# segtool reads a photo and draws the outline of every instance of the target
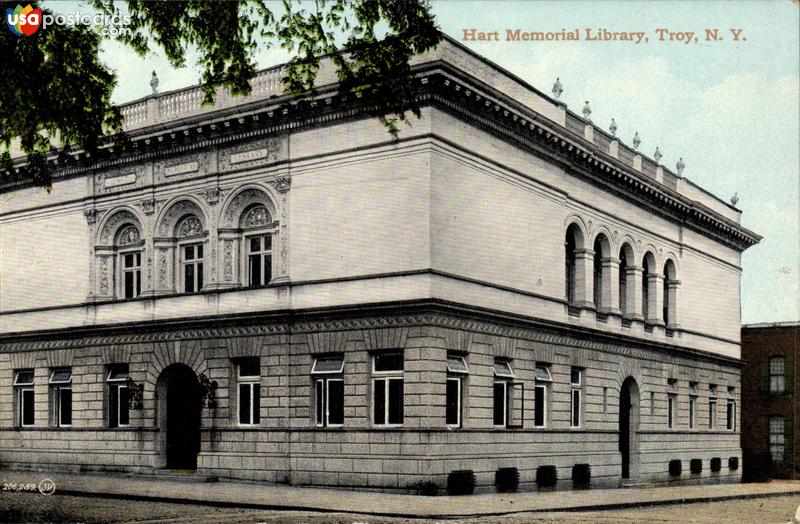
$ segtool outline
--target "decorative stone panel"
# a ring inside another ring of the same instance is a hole
[[[130,361],[131,349],[129,344],[113,344],[101,347],[101,353],[103,364],[126,363]]]
[[[410,329],[406,327],[399,327],[395,328],[388,328],[369,330],[363,330],[364,341],[368,351],[374,351],[386,349],[401,349],[405,348]]]
[[[516,355],[516,351],[518,342],[517,339],[500,336],[492,337],[491,343],[494,349],[494,353],[495,357],[506,358],[510,360],[514,359]]]
[[[254,357],[262,355],[262,349],[267,343],[266,337],[238,337],[226,339],[223,343],[227,350],[227,358]]]
[[[587,349],[578,348],[572,350],[569,355],[570,360],[570,364],[572,367],[587,368],[589,364],[589,357]]]
[[[310,333],[306,334],[306,338],[309,350],[313,354],[340,353],[344,353],[349,339],[349,332],[342,331],[332,332]]]
[[[288,154],[288,137],[270,137],[237,145],[232,147],[220,149],[219,153],[218,166],[220,172],[230,170],[257,167],[266,164],[272,163],[287,158]]]
[[[70,367],[73,365],[73,349],[65,349],[63,350],[56,350],[47,352],[47,364],[49,368]]]
[[[473,338],[473,333],[459,330],[453,330],[449,329],[442,331],[445,341],[447,350],[469,353]]]
[[[17,353],[11,354],[11,365],[12,369],[20,369],[35,368],[36,352],[30,351],[29,352]]]

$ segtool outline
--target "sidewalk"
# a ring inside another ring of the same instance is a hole
[[[55,482],[57,494],[201,504],[217,506],[274,510],[289,510],[346,513],[413,518],[439,518],[493,516],[524,512],[547,512],[616,509],[630,507],[790,495],[800,495],[800,482],[783,481],[755,484],[727,484],[653,488],[587,490],[578,492],[565,491],[541,493],[489,494],[455,497],[433,497],[367,492],[226,482],[202,483],[138,477],[103,475],[75,475],[59,473],[20,472],[0,469],[0,485],[5,482],[28,483],[48,478]]]

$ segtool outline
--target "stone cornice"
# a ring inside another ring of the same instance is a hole
[[[433,89],[432,104],[443,108],[474,125],[478,124],[505,140],[514,142],[557,164],[573,174],[587,178],[629,200],[633,199],[637,203],[668,217],[683,222],[729,246],[741,251],[759,242],[763,238],[705,206],[682,195],[670,188],[651,179],[604,152],[581,136],[542,117],[498,93],[486,94],[487,86],[479,86],[462,72],[444,64],[447,76],[431,77],[431,84],[438,83],[440,88]]]
[[[416,68],[422,85],[417,102],[422,106],[433,105],[455,114],[473,125],[477,125],[556,164],[575,175],[586,178],[608,190],[671,219],[684,223],[726,245],[741,251],[759,242],[761,237],[700,203],[692,200],[638,172],[602,151],[579,135],[556,124],[444,62],[430,62]],[[201,115],[175,122],[175,127],[138,130],[131,134],[131,148],[121,156],[111,148],[102,151],[98,158],[90,158],[80,152],[75,154],[72,162],[65,165],[54,164],[54,179],[77,176],[145,161],[272,135],[283,134],[299,128],[327,125],[336,121],[364,116],[367,109],[354,97],[342,97],[332,90],[319,92],[317,100],[309,101],[286,96],[248,105],[246,113],[233,113],[229,110]],[[0,183],[0,193],[27,185],[27,181],[18,179]]]
[[[251,336],[305,334],[351,330],[366,330],[399,327],[429,326],[467,331],[486,336],[568,347],[572,350],[597,350],[678,365],[682,359],[691,358],[728,366],[741,366],[741,360],[708,352],[560,323],[501,313],[435,299],[426,299],[407,302],[342,307],[303,311],[284,311],[252,315],[235,315],[210,318],[138,323],[120,326],[87,327],[19,335],[0,336],[0,353],[133,344],[189,339],[246,337]]]

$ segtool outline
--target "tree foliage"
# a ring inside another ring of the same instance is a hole
[[[93,7],[110,15],[123,6],[131,17],[125,34],[116,38],[140,55],[160,50],[174,67],[183,67],[193,52],[197,57],[205,103],[212,103],[218,88],[228,89],[234,96],[250,93],[250,80],[257,74],[254,57],[259,49],[278,45],[292,54],[284,79],[286,93],[314,95],[314,84],[322,59],[328,56],[337,68],[341,92],[358,94],[364,107],[395,135],[407,111],[420,115],[415,101],[416,89],[409,66],[410,58],[435,46],[441,39],[427,0],[317,0],[312,2],[251,0],[212,2],[201,0],[175,0],[168,2],[151,2],[144,0],[91,0]],[[54,151],[52,139],[57,137],[61,153],[77,146],[91,153],[109,137],[119,140],[122,124],[119,109],[109,102],[117,81],[112,70],[101,62],[99,52],[102,38],[92,27],[52,25],[29,37],[16,37],[8,31],[0,31],[0,50],[5,62],[0,94],[0,169],[9,170],[13,165],[9,146],[17,138],[27,159],[21,174],[47,187],[51,180],[46,156]],[[2,11],[15,2],[0,1]]]

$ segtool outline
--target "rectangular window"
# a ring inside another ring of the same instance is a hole
[[[447,427],[455,428],[462,426],[462,404],[464,380],[469,371],[465,357],[457,354],[448,353],[446,360],[447,377],[446,382],[446,423]]]
[[[508,427],[510,424],[510,416],[511,382],[515,377],[511,363],[506,360],[496,359],[494,365],[494,372],[495,380],[493,388],[493,424],[498,427]]]
[[[677,417],[677,379],[668,379],[668,414],[667,425],[668,429],[674,429]]]
[[[770,358],[769,363],[769,371],[770,393],[777,394],[781,394],[785,392],[785,362],[784,358],[779,356]]]
[[[572,428],[579,428],[581,424],[580,425],[581,409],[581,391],[578,389],[571,389],[571,420],[570,424]]]
[[[717,423],[717,386],[713,384],[709,384],[709,423],[708,425],[709,429],[716,429]]]
[[[728,398],[726,404],[726,429],[729,431],[734,431],[736,423],[736,411],[734,394],[734,390],[731,386],[728,389]]]
[[[546,416],[547,396],[547,385],[537,383],[535,386],[534,397],[534,428],[542,428],[546,427],[547,420]]]
[[[570,427],[575,428],[581,428],[581,414],[582,404],[581,400],[582,376],[582,370],[579,368],[571,368],[570,383],[571,387],[570,400]]]
[[[247,241],[248,249],[248,284],[252,287],[256,287],[268,284],[271,280],[272,258],[272,235],[262,235],[260,236],[248,237]]]
[[[236,360],[238,395],[238,423],[242,426],[254,426],[260,424],[260,399],[261,395],[260,374],[260,359],[257,357],[249,357]]]
[[[674,429],[674,427],[676,416],[676,396],[672,394],[668,394],[668,421],[667,425],[668,429]]]
[[[312,366],[311,375],[316,376],[314,380],[315,394],[315,422],[318,427],[342,426],[344,422],[344,384],[343,375],[344,359],[343,355],[338,355],[315,358]]]
[[[203,287],[203,244],[182,245],[183,288],[184,293],[191,293],[201,291]]]
[[[127,381],[129,376],[129,368],[127,364],[110,365],[107,377],[108,397],[108,426],[112,428],[121,427],[129,426],[129,394],[127,385]]]
[[[535,381],[534,392],[534,428],[544,428],[547,424],[547,404],[548,390],[552,381],[552,377],[550,371],[549,366],[541,364],[537,364],[534,370]]]
[[[495,381],[494,385],[493,422],[495,426],[499,426],[506,427],[507,405],[507,381]]]
[[[460,427],[461,423],[461,386],[462,380],[458,377],[448,377],[446,380],[446,425],[449,427]]]
[[[696,425],[697,399],[698,395],[697,382],[690,382],[689,385],[689,429],[695,429]]]
[[[34,369],[24,369],[16,371],[14,383],[14,390],[17,400],[17,426],[26,427],[34,426],[35,422],[35,410],[34,381]]]
[[[138,297],[141,293],[141,252],[128,252],[120,255],[122,259],[123,293],[123,298],[129,299]]]
[[[785,459],[785,422],[784,417],[769,417],[769,441],[771,458],[773,463],[782,463]]]
[[[68,427],[72,425],[72,373],[70,368],[54,369],[49,379],[51,398],[52,422],[55,427]]]
[[[398,426],[403,424],[404,414],[404,380],[403,376],[404,362],[402,353],[384,353],[373,355],[373,375],[378,375],[373,378],[373,424],[377,426]]]

